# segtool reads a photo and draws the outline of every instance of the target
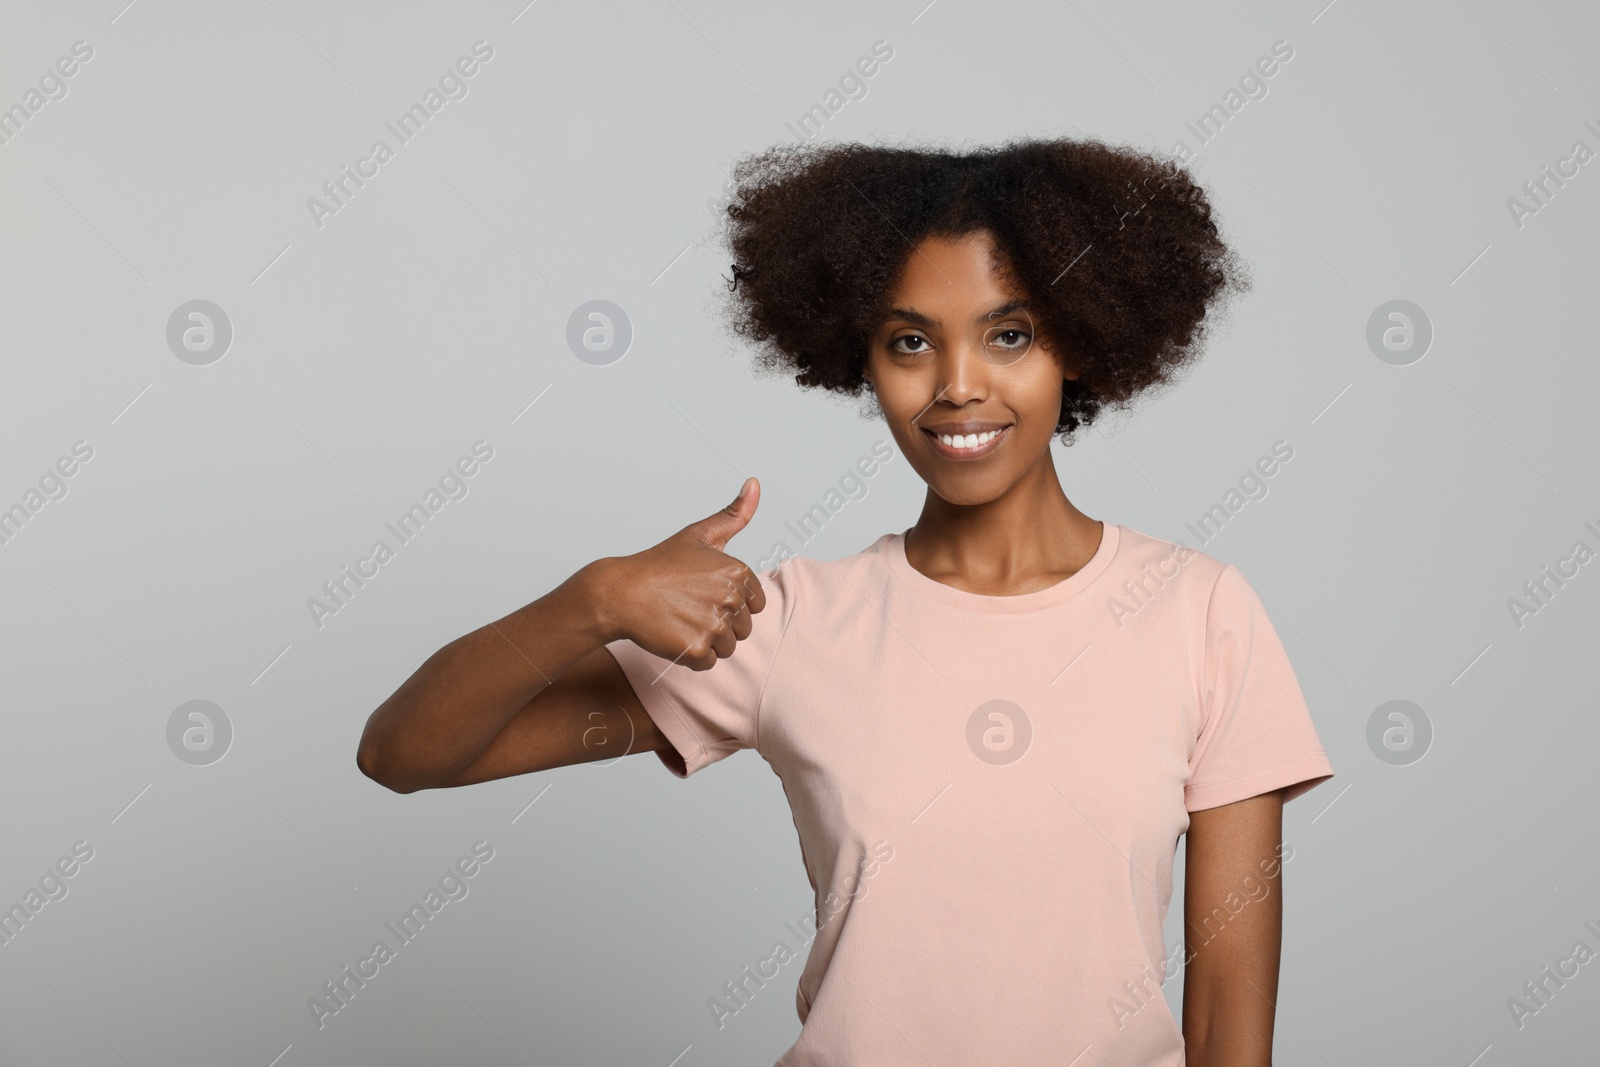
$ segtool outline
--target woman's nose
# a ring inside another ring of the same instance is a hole
[[[940,398],[959,404],[974,399],[983,399],[986,394],[990,366],[979,351],[978,343],[963,341],[946,346],[938,363],[940,374]]]

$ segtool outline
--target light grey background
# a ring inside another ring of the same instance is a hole
[[[1575,3],[1010,3],[744,4],[699,0],[611,4],[110,1],[3,5],[0,108],[14,105],[80,39],[94,54],[0,151],[0,311],[4,325],[0,506],[11,507],[80,439],[94,454],[0,551],[4,720],[0,905],[12,906],[80,839],[95,854],[0,952],[0,1061],[9,1064],[765,1064],[794,1041],[796,960],[719,1031],[706,1003],[812,906],[781,784],[752,752],[679,783],[650,754],[456,790],[395,796],[359,775],[353,757],[364,718],[422,659],[450,638],[537,597],[592,557],[638,551],[727,503],[748,473],[763,480],[761,511],[729,548],[753,564],[886,432],[843,404],[754,373],[706,308],[727,267],[707,228],[734,158],[776,142],[879,40],[894,54],[816,136],[981,145],[1019,135],[1090,134],[1167,149],[1184,140],[1257,284],[1187,381],[1058,454],[1066,492],[1089,514],[1193,545],[1239,566],[1268,601],[1338,776],[1286,809],[1285,945],[1275,1054],[1280,1065],[1572,1063],[1594,1058],[1600,964],[1588,964],[1519,1029],[1506,1002],[1600,927],[1594,808],[1597,563],[1588,563],[1519,628],[1507,602],[1581,540],[1600,548],[1593,311],[1600,163],[1587,164],[1519,227],[1507,202],[1580,139],[1600,149],[1595,10]],[[480,839],[495,849],[469,888],[320,1030],[306,1004]],[[495,449],[469,488],[319,629],[306,604],[479,439]],[[494,56],[336,215],[315,224],[306,203],[480,39]],[[914,521],[924,487],[898,456],[800,552],[836,559]],[[1394,367],[1367,346],[1368,316],[1395,298],[1416,302],[1435,330],[1424,358]],[[222,307],[235,335],[222,360],[196,367],[168,349],[168,316],[196,298]],[[1435,732],[1425,759],[1397,767],[1368,747],[1368,719],[1389,699],[1415,701]],[[623,308],[634,338],[619,362],[592,366],[567,348],[568,316],[594,298]],[[191,699],[222,707],[234,733],[224,759],[195,767],[168,748],[168,717]],[[1279,41],[1295,54],[1204,148],[1187,128]],[[1294,456],[1208,543],[1186,529],[1281,439]],[[1168,944],[1181,938],[1181,888],[1169,913]]]

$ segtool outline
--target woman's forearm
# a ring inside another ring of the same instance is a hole
[[[1187,1067],[1272,1067],[1273,1006],[1242,979],[1231,983],[1204,983],[1202,989],[1192,990],[1186,977],[1185,999],[1195,995],[1195,1007],[1185,1011],[1184,1037]]]
[[[362,773],[392,789],[407,792],[444,783],[472,763],[519,710],[570,667],[617,635],[602,609],[598,572],[605,560],[586,566],[550,592],[502,618],[459,637],[436,651],[368,717],[356,758]]]

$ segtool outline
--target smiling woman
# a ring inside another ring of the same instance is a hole
[[[1203,191],[1168,161],[1091,141],[1052,140],[961,153],[858,145],[774,149],[739,164],[727,217],[733,276],[726,309],[736,331],[759,346],[761,362],[805,386],[868,397],[927,489],[918,521],[838,560],[787,557],[757,573],[724,550],[755,514],[761,486],[748,478],[733,502],[637,554],[597,559],[540,599],[441,648],[371,715],[356,759],[365,774],[399,792],[469,784],[614,756],[591,738],[616,733],[684,779],[744,749],[755,749],[781,779],[815,898],[816,932],[794,991],[801,1032],[776,1067],[895,1067],[941,1063],[1073,1063],[1078,1067],[1269,1067],[1281,930],[1281,806],[1333,775],[1292,668],[1259,596],[1234,565],[1077,509],[1063,490],[1051,446],[1173,377],[1197,355],[1212,315],[1245,285],[1243,266],[1221,240]],[[1247,877],[1273,870],[1257,904],[1229,914],[1227,934],[1186,954],[1182,1031],[1157,983],[1170,977],[1162,944],[1178,840],[1187,837],[1184,919],[1200,931]],[[1119,209],[1122,191],[1161,174],[1162,193],[1133,215]],[[871,842],[892,857],[859,894]],[[1129,1008],[1128,990],[1152,978],[1150,995]],[[708,1004],[717,1023],[743,1004]],[[1127,596],[1138,610],[1106,610]]]
[[[778,146],[738,162],[726,227],[733,277],[721,309],[737,334],[758,345],[757,363],[800,384],[860,397],[871,392],[866,363],[892,313],[916,328],[954,319],[894,299],[896,285],[934,278],[963,300],[961,326],[995,305],[974,306],[918,240],[979,241],[995,279],[991,294],[1018,301],[1049,336],[1040,341],[1067,363],[1057,427],[1066,443],[1101,412],[1169,381],[1202,352],[1208,329],[1249,286],[1247,264],[1222,241],[1205,193],[1175,161],[1149,152],[1087,140],[1027,140],[961,153],[858,145]],[[1125,212],[1128,188],[1154,183],[1162,190],[1135,214]],[[896,351],[922,351],[918,342]]]

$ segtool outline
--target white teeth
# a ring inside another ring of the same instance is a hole
[[[961,448],[975,448],[990,441],[999,434],[1000,429],[979,434],[955,435],[944,434],[939,436],[940,441],[950,447]]]

